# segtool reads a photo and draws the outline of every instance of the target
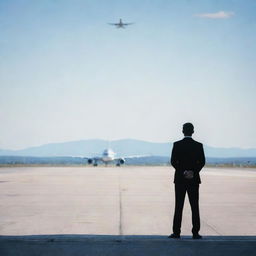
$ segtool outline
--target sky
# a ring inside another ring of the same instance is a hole
[[[210,146],[256,148],[256,105],[255,101],[256,89],[256,1],[252,0],[172,0],[132,0],[126,1],[107,0],[46,0],[42,1],[24,0],[0,0],[0,149],[19,149],[48,143],[97,138],[111,140],[131,138],[155,142],[171,142],[182,138],[182,123],[191,122],[195,125],[194,138]],[[117,22],[120,18],[134,24],[124,29],[117,29],[107,23]]]

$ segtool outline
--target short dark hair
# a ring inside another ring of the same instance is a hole
[[[185,123],[183,126],[183,131],[184,135],[186,135],[191,136],[194,132],[194,127],[192,123]]]

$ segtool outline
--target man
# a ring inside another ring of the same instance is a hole
[[[183,130],[184,138],[181,140],[174,143],[172,151],[171,159],[171,163],[175,170],[175,175],[174,179],[175,187],[175,210],[173,222],[173,234],[170,235],[169,238],[180,238],[181,227],[183,206],[186,193],[188,194],[190,204],[192,212],[192,223],[193,227],[192,229],[193,239],[200,239],[203,237],[199,234],[200,226],[199,203],[199,185],[201,181],[199,173],[205,164],[205,159],[204,152],[202,144],[192,139],[192,134],[194,133],[194,129],[193,124],[189,123],[185,123],[183,126]]]

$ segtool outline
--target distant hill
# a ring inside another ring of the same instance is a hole
[[[104,149],[108,147],[108,141],[97,139],[85,140],[75,141],[60,143],[52,143],[39,146],[35,147],[30,147],[25,149],[19,150],[0,150],[0,155],[5,156],[33,156],[40,157],[73,156],[82,156],[91,157],[96,155],[100,155]],[[110,147],[117,153],[117,156],[132,156],[136,155],[145,156],[162,156],[169,157],[171,152],[172,147],[172,143],[159,143],[130,139],[124,139],[120,140],[111,141]],[[254,148],[249,149],[233,148],[218,148],[210,147],[205,145],[204,147],[206,156],[209,157],[221,158],[244,157],[256,157],[256,149]]]
[[[68,165],[75,165],[84,166],[88,165],[88,160],[82,157],[42,157],[20,156],[0,156],[0,165],[48,165],[52,166],[59,165],[63,166]],[[206,158],[206,164],[209,166],[227,166],[252,167],[256,167],[256,158],[254,157],[248,158],[245,157],[241,158]],[[127,158],[124,165],[166,165],[164,166],[170,165],[170,157],[166,156],[143,156],[145,157]],[[116,163],[111,163],[112,166]],[[103,164],[102,162],[98,164]]]

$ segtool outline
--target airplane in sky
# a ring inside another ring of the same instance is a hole
[[[132,25],[134,23],[123,23],[121,18],[119,21],[119,23],[109,23],[109,25],[117,26],[115,27],[117,28],[124,28],[129,25]]]
[[[131,158],[135,158],[142,157],[144,156],[138,156],[120,157],[115,157],[116,154],[112,149],[108,148],[103,151],[102,156],[90,158],[86,158],[88,162],[88,164],[93,164],[93,166],[98,166],[98,163],[101,162],[107,165],[108,164],[112,162],[116,163],[116,166],[120,166],[124,164],[125,163],[125,159]]]

